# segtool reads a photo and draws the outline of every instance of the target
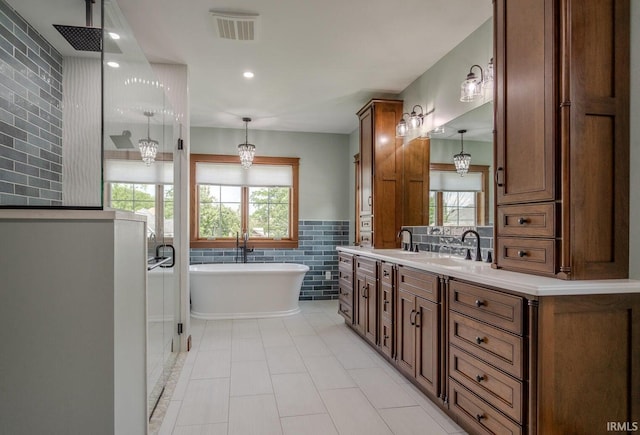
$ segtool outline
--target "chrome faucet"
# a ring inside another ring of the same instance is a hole
[[[409,249],[407,249],[407,245],[405,244],[404,243],[404,247],[405,252],[406,250],[413,251],[413,247],[412,232],[408,229],[401,229],[399,232],[397,237],[400,238],[402,237],[402,233],[406,231],[409,235],[410,239],[409,245]]]
[[[461,238],[462,242],[464,242],[466,235],[470,233],[476,236],[477,241],[476,246],[476,256],[475,261],[482,261],[482,257],[480,245],[480,236],[478,232],[474,230],[467,230],[462,234]]]

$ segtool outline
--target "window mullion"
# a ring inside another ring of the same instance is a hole
[[[248,234],[249,232],[249,188],[243,185],[242,190],[241,202],[242,200],[241,209],[241,218],[242,232]]]

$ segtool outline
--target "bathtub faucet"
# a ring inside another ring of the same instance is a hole
[[[239,244],[239,240],[237,236],[236,241],[236,247],[237,251],[238,249],[242,251],[242,257],[243,263],[247,263],[247,253],[253,252],[254,250],[253,248],[249,248],[248,249],[247,244],[249,237],[249,236],[248,232],[244,232],[246,233],[243,233],[243,243],[241,247]]]

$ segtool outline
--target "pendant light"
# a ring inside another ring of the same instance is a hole
[[[155,161],[155,158],[157,154],[158,146],[158,142],[150,138],[150,120],[152,116],[154,116],[153,112],[146,112],[145,110],[144,115],[148,118],[147,138],[138,140],[138,145],[143,162],[148,166]]]
[[[246,117],[241,119],[245,122],[245,144],[238,144],[238,151],[240,158],[242,167],[247,170],[252,164],[255,152],[255,145],[248,143],[248,123],[251,122],[251,118]]]
[[[468,172],[471,160],[471,155],[464,152],[463,136],[468,130],[458,130],[461,136],[461,153],[454,155],[454,164],[457,172],[460,176],[464,176]]]

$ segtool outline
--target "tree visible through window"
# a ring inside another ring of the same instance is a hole
[[[297,202],[298,158],[255,157],[252,168],[248,170],[240,169],[238,156],[198,155],[191,155],[192,169],[191,178],[194,185],[192,190],[197,194],[192,196],[191,233],[191,247],[234,247],[238,236],[248,233],[252,246],[261,247],[297,247]]]

